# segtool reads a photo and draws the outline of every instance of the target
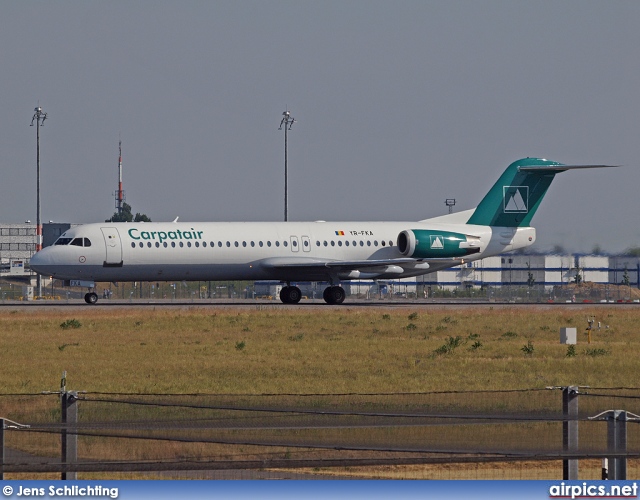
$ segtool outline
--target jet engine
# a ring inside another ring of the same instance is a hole
[[[398,248],[402,254],[408,257],[419,258],[450,258],[461,257],[480,252],[480,238],[459,233],[444,231],[415,229],[402,231],[398,236],[397,241]]]

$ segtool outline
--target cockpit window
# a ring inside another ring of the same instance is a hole
[[[82,247],[90,247],[91,243],[90,239],[86,238],[79,237],[74,239],[75,238],[65,238],[61,237],[56,240],[55,245],[70,245]]]

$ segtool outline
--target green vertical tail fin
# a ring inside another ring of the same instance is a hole
[[[468,221],[467,224],[508,227],[516,227],[529,226],[532,218],[537,210],[555,175],[560,172],[572,169],[608,167],[605,165],[566,165],[553,161],[536,158],[525,158],[514,162],[508,167],[477,207]]]

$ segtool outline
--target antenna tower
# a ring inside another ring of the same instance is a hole
[[[119,144],[118,175],[119,173],[118,188],[116,192],[115,191],[116,208],[119,215],[123,212],[123,203],[125,198],[124,193],[122,186],[122,152],[121,141],[120,139]]]

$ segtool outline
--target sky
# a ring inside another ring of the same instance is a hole
[[[456,198],[456,211],[474,208],[509,164],[526,156],[546,158],[569,164],[612,164],[622,168],[565,172],[557,176],[533,220],[539,236],[534,248],[543,252],[558,244],[570,251],[588,252],[597,246],[609,253],[640,245],[639,203],[640,167],[636,159],[640,132],[640,2],[471,0],[429,1],[278,1],[37,1],[3,2],[0,11],[0,224],[36,220],[36,127],[29,127],[36,106],[41,105],[48,117],[40,130],[42,221],[84,223],[105,221],[114,213],[118,174],[118,141],[122,140],[124,188],[128,204],[156,221],[280,221],[284,212],[284,132],[278,128],[285,109],[297,120],[288,133],[289,220],[419,220],[447,213],[446,198]]]

